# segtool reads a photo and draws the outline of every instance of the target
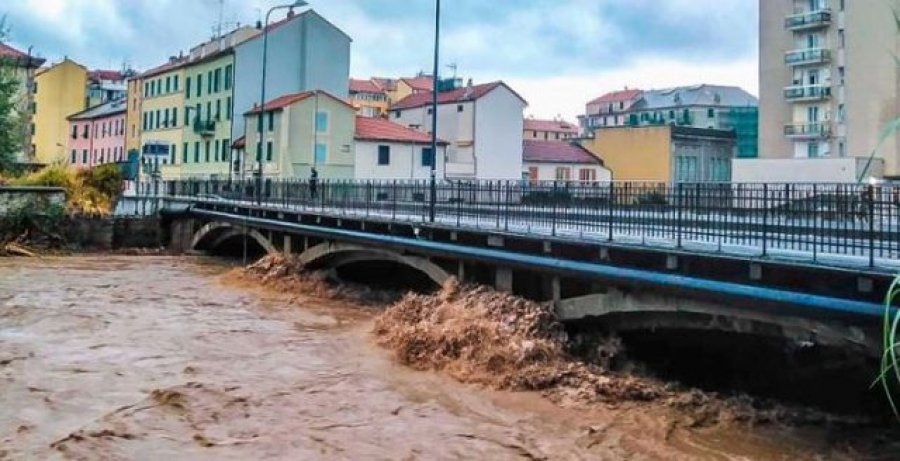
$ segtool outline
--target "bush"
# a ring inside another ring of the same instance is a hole
[[[59,187],[65,189],[69,211],[76,214],[106,214],[110,213],[121,191],[121,174],[117,165],[107,164],[90,169],[80,170],[68,169],[62,165],[53,165],[14,180],[11,184],[25,186]]]

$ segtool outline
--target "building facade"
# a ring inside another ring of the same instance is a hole
[[[132,70],[121,71],[109,70],[93,70],[88,73],[88,78],[87,99],[85,107],[93,107],[113,100],[124,99],[127,94],[127,79],[135,74]]]
[[[628,120],[627,115],[643,93],[640,89],[627,89],[611,92],[589,101],[586,105],[586,110],[584,115],[579,116],[579,122],[583,134],[589,134],[599,127],[606,127],[625,126]]]
[[[254,178],[258,173],[261,162],[264,178],[308,178],[313,167],[317,169],[320,179],[351,179],[354,175],[354,155],[353,146],[355,110],[345,99],[322,91],[312,91],[281,96],[266,103],[263,109],[258,106],[244,114],[245,122],[243,169],[239,177],[246,179]],[[259,123],[263,125],[263,135],[261,143],[258,131]]]
[[[431,135],[383,119],[358,116],[356,120],[355,133],[355,178],[367,180],[425,180],[430,178],[432,161],[434,163],[436,178],[444,178],[447,141],[438,140],[438,149],[436,157],[432,152]]]
[[[163,169],[184,154],[183,144],[184,114],[184,93],[186,89],[184,66],[189,60],[183,58],[171,58],[168,63],[148,71],[140,76],[141,105],[140,130],[141,173],[143,177],[160,175]]]
[[[579,130],[577,126],[563,120],[545,120],[530,118],[524,119],[524,127],[523,138],[526,140],[566,140],[576,138],[579,134]]]
[[[143,85],[143,80],[139,75],[135,75],[127,81],[127,108],[126,121],[127,125],[126,132],[126,151],[130,154],[139,153],[141,149],[142,111]]]
[[[374,80],[368,80],[350,79],[349,90],[349,101],[357,110],[359,115],[366,117],[382,117],[386,116],[390,103],[386,91]]]
[[[47,165],[67,161],[66,147],[68,142],[68,117],[85,109],[88,70],[83,66],[69,59],[64,60],[36,73],[33,110],[34,116],[33,134],[34,158],[35,163]]]
[[[731,131],[697,128],[672,125],[655,125],[657,126],[611,127],[596,130],[593,138],[581,140],[581,144],[595,156],[602,159],[615,180],[630,181],[649,181],[670,183],[685,182],[730,181],[732,177],[731,164],[736,143],[735,135]]]
[[[867,158],[878,148],[882,128],[900,114],[900,70],[894,57],[900,52],[895,14],[900,7],[899,1],[812,0],[760,1],[760,114],[762,122],[760,129],[761,156],[767,159],[807,159],[844,157]],[[889,177],[900,177],[900,134],[888,136],[875,157],[884,164],[884,174]],[[874,173],[863,169],[853,173],[854,180]]]
[[[542,181],[552,181],[607,182],[612,178],[611,172],[603,166],[603,161],[579,144],[562,141],[524,140],[523,153],[523,179],[533,182]]]
[[[438,93],[438,123],[437,136],[449,143],[447,151],[446,177],[452,179],[520,179],[522,170],[523,112],[528,103],[524,99],[503,82],[474,85],[470,81],[468,86]],[[390,121],[427,133],[432,130],[432,93],[419,93],[410,95],[391,107]]]
[[[308,10],[300,14],[289,13],[288,17],[269,26],[267,56],[269,67],[266,78],[266,94],[271,95],[285,95],[320,90],[344,100],[348,99],[351,38],[314,11]],[[233,100],[234,114],[244,114],[260,104],[261,75],[263,48],[263,36],[257,36],[234,46],[235,66]],[[232,117],[232,140],[236,139],[245,134],[245,117]],[[252,145],[248,143],[248,149],[252,149]],[[352,142],[352,129],[349,136]]]
[[[0,65],[8,66],[19,83],[19,87],[13,105],[16,112],[26,119],[22,126],[21,150],[16,154],[16,161],[21,164],[30,163],[34,161],[33,155],[34,151],[33,140],[34,114],[33,109],[36,71],[42,66],[45,60],[33,56],[29,53],[23,52],[4,43],[0,43]]]
[[[68,117],[69,126],[67,148],[69,165],[82,168],[86,168],[109,163],[121,162],[126,160],[127,156],[125,143],[127,104],[126,99],[116,99]]]

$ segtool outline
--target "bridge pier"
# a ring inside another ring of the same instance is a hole
[[[194,235],[195,222],[193,218],[182,219],[174,220],[170,228],[171,232],[169,243],[169,250],[175,253],[187,253],[191,251],[191,247]]]
[[[497,267],[495,270],[495,288],[499,291],[509,293],[513,293],[513,270],[506,267]]]
[[[283,237],[283,252],[285,256],[291,256],[292,254],[292,239],[291,235],[287,234],[286,233]]]

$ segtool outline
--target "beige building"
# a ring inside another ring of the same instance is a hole
[[[555,141],[572,139],[578,137],[579,133],[579,127],[563,120],[546,120],[531,118],[525,118],[523,126],[523,139],[528,140],[534,140]]]
[[[879,145],[879,134],[883,127],[900,114],[900,72],[893,56],[898,54],[900,39],[892,8],[900,8],[900,1],[838,0],[768,0],[760,2],[760,158],[768,159],[867,158]],[[849,162],[852,167],[840,179],[849,181],[874,175],[883,168],[884,176],[900,178],[900,134],[894,134],[887,139],[876,154],[876,162]],[[765,176],[754,180],[789,180],[797,167],[794,162],[791,169],[761,168]],[[737,161],[734,168],[739,169],[744,161]],[[823,176],[831,180],[835,175]]]

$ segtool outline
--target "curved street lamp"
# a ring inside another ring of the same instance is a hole
[[[266,75],[267,55],[268,27],[271,14],[277,10],[298,8],[307,6],[308,2],[301,0],[297,0],[292,3],[274,6],[267,12],[263,26],[263,47],[261,77],[260,111],[258,120],[257,159],[258,163],[257,186],[257,204],[261,205],[262,199],[264,163],[263,152],[263,118],[265,114],[266,90]]]

